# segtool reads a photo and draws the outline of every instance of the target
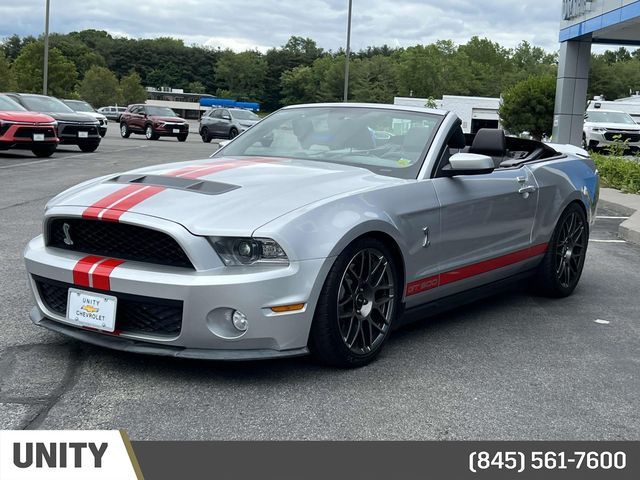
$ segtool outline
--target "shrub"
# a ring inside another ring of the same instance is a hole
[[[591,155],[595,162],[599,172],[602,186],[607,187],[615,188],[628,193],[640,194],[640,161],[612,156],[607,156],[593,153]]]

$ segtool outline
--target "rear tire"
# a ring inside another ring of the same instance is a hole
[[[235,138],[239,134],[237,129],[235,128],[231,128],[229,135],[229,139],[231,139]]]
[[[131,134],[131,132],[126,124],[127,123],[121,123],[120,128],[120,133],[122,138],[129,138]]]
[[[536,291],[542,295],[554,298],[562,298],[571,295],[575,289],[581,277],[587,250],[589,228],[585,213],[579,205],[572,203],[565,210],[558,221],[545,255],[536,272],[533,285]]]
[[[337,258],[328,275],[319,297],[311,329],[309,341],[309,349],[316,358],[326,364],[343,368],[354,368],[363,366],[371,362],[380,352],[391,330],[392,325],[398,313],[401,289],[398,273],[392,252],[384,243],[372,238],[362,238],[348,246]]]
[[[32,148],[32,152],[36,157],[43,158],[47,158],[53,155],[54,152],[56,151],[57,145],[47,145],[45,146],[37,146]]]

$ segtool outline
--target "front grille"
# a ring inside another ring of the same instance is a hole
[[[614,141],[618,139],[623,142],[627,140],[634,143],[640,141],[640,133],[631,133],[611,131],[607,131],[604,135],[605,139],[609,141]]]
[[[96,126],[92,126],[86,125],[87,126],[75,125],[60,125],[60,136],[78,136],[78,131],[85,131],[89,133],[89,135],[98,135],[98,131]]]
[[[9,123],[0,125],[0,136],[3,136],[8,130],[11,126],[11,124],[7,124]]]
[[[17,138],[32,138],[34,134],[44,134],[45,138],[55,138],[55,134],[53,129],[51,128],[24,127],[20,127],[14,135]]]
[[[108,292],[82,287],[82,290],[100,293],[117,297],[116,322],[116,330],[125,333],[139,333],[170,337],[178,336],[181,330],[183,305],[183,301],[160,299],[112,292]],[[68,284],[34,276],[39,296],[45,306],[53,312],[61,316],[66,317],[68,289],[75,286]]]
[[[47,244],[53,247],[90,254],[128,260],[194,269],[193,265],[184,251],[174,239],[165,233],[143,227],[120,223],[74,218],[57,218],[50,220],[47,231]],[[69,246],[64,240],[69,240],[65,235],[65,227],[73,243]]]

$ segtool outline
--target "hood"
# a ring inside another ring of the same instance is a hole
[[[66,112],[62,113],[56,112],[43,112],[60,122],[88,123],[96,123],[96,119],[88,114],[71,112]]]
[[[78,112],[96,119],[106,119],[106,116],[101,113],[97,112]]]
[[[0,120],[15,122],[42,123],[51,123],[55,121],[51,116],[39,113],[26,111],[0,111]]]
[[[124,211],[166,219],[182,225],[196,235],[250,235],[253,231],[278,217],[309,204],[334,196],[397,184],[408,180],[377,175],[366,169],[343,165],[294,159],[248,157],[240,158],[224,157],[193,162],[164,165],[136,170],[67,191],[50,202],[47,207],[70,206],[89,207],[109,197],[104,203],[112,206],[109,216],[120,218]],[[107,215],[98,208],[86,211],[98,216]],[[132,196],[123,199],[120,207],[115,204],[127,193]],[[134,193],[146,186],[146,192]]]
[[[183,119],[179,117],[175,117],[155,116],[151,115],[148,117],[157,122],[166,122],[181,123],[185,123],[187,122]]]
[[[628,124],[612,123],[590,122],[585,122],[585,126],[593,128],[594,127],[599,128],[603,128],[616,130],[635,131],[640,131],[640,125],[636,124]]]

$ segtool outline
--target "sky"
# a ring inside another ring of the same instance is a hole
[[[198,44],[235,50],[257,49],[265,52],[268,48],[282,46],[292,34],[312,38],[326,50],[336,50],[345,44],[348,0],[154,0],[150,2],[137,2],[129,0],[51,0],[51,31],[62,33],[92,28],[109,31],[112,35],[139,38],[167,36],[183,39],[187,45]],[[457,43],[464,43],[473,36],[487,37],[507,47],[514,47],[524,40],[550,51],[557,50],[561,8],[561,0],[353,0],[352,49],[357,50],[370,46],[388,45],[405,47],[421,43],[426,44],[441,39],[450,39]],[[13,34],[37,36],[43,32],[45,0],[0,0],[0,40]]]

